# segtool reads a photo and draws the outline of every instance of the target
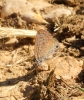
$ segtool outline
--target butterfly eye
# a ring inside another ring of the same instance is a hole
[[[56,45],[56,49],[57,48],[60,46]]]

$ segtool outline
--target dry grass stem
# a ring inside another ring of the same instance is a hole
[[[20,29],[8,28],[4,27],[0,27],[0,39],[4,38],[17,36],[18,37],[22,37],[23,38],[24,37],[35,38],[37,32],[34,30],[30,30]]]

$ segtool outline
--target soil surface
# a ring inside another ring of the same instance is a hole
[[[48,2],[54,6],[55,4],[63,6],[63,5],[71,7],[73,7],[76,13],[77,14],[66,17],[68,16],[62,16],[58,18],[59,22],[58,24],[60,28],[55,32],[54,31],[57,27],[57,20],[50,21],[50,25],[44,25],[33,23],[28,23],[26,22],[22,19],[20,14],[13,14],[6,18],[1,18],[0,16],[0,26],[3,27],[12,27],[18,29],[28,29],[32,30],[34,29],[38,31],[39,27],[43,27],[53,34],[54,37],[58,39],[60,46],[60,47],[55,56],[51,59],[47,61],[44,62],[47,63],[41,66],[45,66],[49,67],[48,70],[38,71],[36,71],[35,58],[34,53],[34,49],[35,39],[27,38],[14,37],[10,38],[4,38],[0,39],[0,100],[84,100],[84,1],[80,0],[79,0],[75,2],[75,0],[64,0],[61,2],[61,0],[47,0],[47,2]],[[1,0],[3,1],[0,0],[0,12],[2,8],[5,1]]]

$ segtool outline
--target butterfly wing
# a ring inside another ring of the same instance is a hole
[[[42,30],[42,29],[38,31],[36,37],[35,44],[35,48],[34,53],[35,51],[35,57],[37,61],[38,62],[42,62],[44,60],[51,54],[56,50],[58,49],[59,45],[58,41],[54,38],[52,36],[47,30]]]

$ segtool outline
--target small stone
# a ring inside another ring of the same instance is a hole
[[[39,71],[45,71],[49,70],[49,68],[48,64],[47,64],[43,62],[38,66],[36,66],[36,70]]]

